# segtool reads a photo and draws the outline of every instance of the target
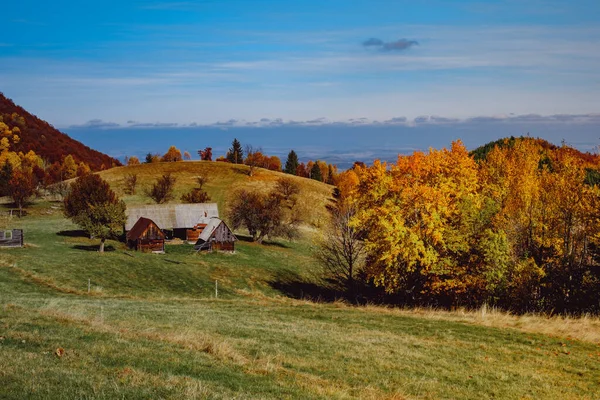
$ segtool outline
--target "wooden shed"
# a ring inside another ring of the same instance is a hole
[[[8,247],[12,248],[17,247],[23,247],[24,243],[24,237],[22,229],[14,229],[10,230],[0,230],[0,247]]]
[[[164,253],[165,247],[165,235],[155,222],[147,218],[140,217],[129,232],[127,232],[127,243],[129,247],[136,250],[157,253]]]
[[[211,218],[211,219],[200,235],[194,247],[198,251],[204,250],[211,251],[223,251],[234,252],[235,248],[234,244],[237,239],[231,230],[223,221],[218,218]]]

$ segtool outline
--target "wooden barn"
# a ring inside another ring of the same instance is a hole
[[[198,204],[181,204],[151,205],[128,207],[127,212],[128,218],[125,227],[126,232],[130,230],[140,217],[150,219],[156,223],[165,233],[167,239],[178,238],[193,243],[197,241],[203,229],[208,223],[210,219],[219,216],[217,203],[200,203]]]
[[[0,247],[8,247],[12,248],[17,247],[23,247],[24,243],[24,239],[23,230],[19,229],[13,229],[11,230],[0,230]]]
[[[204,250],[211,251],[223,251],[234,252],[235,248],[234,244],[237,239],[231,230],[223,221],[218,218],[212,218],[203,230],[198,239],[194,247],[198,251]]]
[[[165,235],[156,223],[149,219],[148,218],[140,217],[126,236],[128,246],[133,249],[140,251],[159,253],[164,253],[165,247]]]

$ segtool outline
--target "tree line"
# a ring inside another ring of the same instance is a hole
[[[235,138],[225,155],[220,156],[213,160],[213,151],[212,147],[207,147],[196,152],[202,161],[214,161],[245,165],[249,167],[249,175],[253,175],[256,168],[261,168],[288,173],[288,174],[312,179],[330,184],[335,185],[338,174],[337,166],[321,160],[300,162],[297,153],[293,150],[290,151],[284,164],[282,164],[280,157],[265,154],[262,148],[249,145],[244,146]],[[161,155],[157,153],[148,153],[143,160],[144,163],[167,162],[174,162],[191,159],[190,153],[186,151],[182,152],[175,146],[171,146],[165,154]],[[130,165],[138,165],[142,163],[138,157],[133,156],[125,158],[125,164]]]
[[[358,296],[375,288],[390,301],[407,305],[462,306],[474,307],[487,304],[519,312],[537,311],[567,313],[600,312],[600,188],[587,178],[590,170],[598,171],[598,156],[584,155],[567,146],[549,147],[539,140],[527,138],[513,139],[486,148],[486,154],[476,160],[458,140],[450,149],[432,150],[399,157],[395,165],[377,161],[370,167],[359,164],[341,174],[336,192],[337,201],[332,210],[332,226],[321,244],[318,257],[348,289]],[[356,280],[361,282],[361,290],[357,289]]]

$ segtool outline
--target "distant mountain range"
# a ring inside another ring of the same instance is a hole
[[[15,113],[24,118],[25,122],[25,127],[21,129],[20,138],[20,142],[10,148],[10,150],[26,152],[32,150],[37,154],[51,163],[57,162],[61,162],[66,155],[72,155],[77,162],[83,161],[89,165],[91,169],[96,171],[121,165],[120,161],[105,154],[98,151],[94,150],[78,141],[59,131],[47,122],[42,120],[28,112],[22,107],[17,105],[10,99],[0,92],[0,114],[6,114],[11,115]]]

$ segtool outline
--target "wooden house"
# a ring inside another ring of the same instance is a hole
[[[203,230],[198,239],[194,247],[198,251],[204,250],[211,251],[222,251],[235,252],[235,242],[237,239],[231,230],[223,221],[218,218],[212,218]]]
[[[148,218],[140,217],[129,232],[128,230],[126,237],[128,246],[131,248],[136,250],[157,253],[164,253],[165,247],[165,235],[156,223],[149,219]]]
[[[127,212],[128,218],[125,227],[126,232],[130,230],[140,217],[148,218],[155,222],[163,231],[167,235],[167,239],[174,238],[178,238],[190,242],[195,243],[210,219],[219,216],[217,203],[200,203],[198,204],[180,204],[152,205],[128,207]]]
[[[24,243],[24,239],[23,230],[19,229],[14,229],[10,230],[0,230],[0,247],[23,247]]]

